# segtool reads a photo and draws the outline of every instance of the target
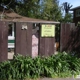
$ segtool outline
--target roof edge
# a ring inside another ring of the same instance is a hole
[[[10,20],[0,20],[0,21],[13,22],[23,22],[32,23],[45,24],[60,24],[60,22],[50,21],[22,21]]]
[[[78,7],[75,7],[69,10],[72,11],[76,9],[80,8],[80,6],[76,6]]]

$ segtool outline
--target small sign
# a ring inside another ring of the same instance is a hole
[[[22,30],[26,29],[25,30],[27,29],[27,25],[22,25]]]
[[[49,24],[47,25],[45,24],[41,26],[41,37],[55,37],[55,25],[51,25]]]

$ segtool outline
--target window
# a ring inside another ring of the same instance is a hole
[[[13,23],[9,23],[8,30],[8,39],[14,39],[14,24]]]
[[[8,36],[12,36],[12,24],[9,24],[8,35]]]
[[[76,17],[80,17],[80,9],[79,9],[77,10],[76,11]]]
[[[14,48],[14,42],[15,38],[14,33],[14,23],[9,23],[8,28],[8,48]]]

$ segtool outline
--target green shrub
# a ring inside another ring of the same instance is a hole
[[[59,52],[58,54],[47,57],[39,57],[33,58],[26,56],[19,55],[15,56],[14,57],[12,61],[8,61],[2,62],[0,64],[0,80],[2,79],[3,80],[21,80],[19,79],[23,80],[27,78],[33,78],[48,77],[54,78],[57,77],[63,77],[61,78],[66,77],[72,77],[74,74],[74,76],[78,74],[80,74],[80,58],[77,57],[70,54],[64,53],[66,52],[61,53]]]

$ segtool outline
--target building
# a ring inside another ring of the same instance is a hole
[[[73,8],[70,10],[73,11],[73,21],[77,26],[80,21],[80,6]]]

